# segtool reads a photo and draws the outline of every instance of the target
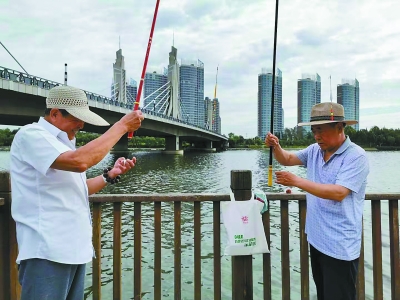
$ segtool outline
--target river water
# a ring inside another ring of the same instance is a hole
[[[120,155],[137,157],[137,165],[133,171],[123,176],[122,181],[116,185],[107,187],[101,192],[106,194],[139,193],[151,194],[174,193],[229,193],[230,173],[231,169],[244,170],[251,170],[253,175],[253,187],[262,189],[266,192],[283,192],[285,187],[276,185],[268,188],[267,175],[269,154],[268,150],[234,150],[211,154],[199,153],[186,153],[182,156],[166,156],[157,151],[134,151],[124,154],[109,154],[99,164],[88,171],[88,177],[97,176],[105,166],[111,166]],[[398,182],[400,171],[395,162],[400,160],[400,152],[384,152],[372,151],[367,153],[370,165],[370,173],[368,179],[367,193],[397,193],[400,189]],[[193,204],[182,204],[182,299],[193,299],[194,281],[193,268],[194,264],[193,253]],[[173,204],[162,204],[162,289],[163,299],[173,299]],[[153,299],[153,257],[154,253],[153,240],[153,204],[144,204],[142,210],[142,270],[144,299]],[[213,299],[212,221],[212,205],[205,202],[202,206],[202,299]],[[123,204],[122,237],[123,299],[132,299],[133,289],[133,204]],[[103,207],[102,222],[102,289],[103,299],[112,299],[112,206],[107,204]],[[291,299],[300,299],[299,227],[297,202],[291,202],[289,206],[290,226]],[[271,241],[272,281],[273,299],[281,299],[280,244],[280,227],[279,204],[271,201]],[[366,201],[364,211],[366,299],[373,299],[372,250],[371,210],[369,201]],[[389,226],[387,201],[382,201],[382,227],[384,299],[390,299],[390,277]],[[255,255],[253,259],[254,299],[262,299],[262,255]],[[222,299],[231,299],[231,288],[230,257],[222,257]],[[0,151],[0,169],[9,169],[9,151]],[[305,176],[305,169],[301,167],[283,167],[275,164],[274,170],[282,169],[291,171],[301,176]],[[91,265],[87,264],[86,299],[91,299]],[[310,274],[310,287],[311,299],[316,299],[314,283]],[[222,235],[222,250],[226,241]],[[293,188],[294,193],[300,191]]]

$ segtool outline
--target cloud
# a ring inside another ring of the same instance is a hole
[[[312,47],[317,47],[322,45],[326,43],[328,39],[328,38],[325,34],[321,34],[314,32],[310,29],[311,30],[301,30],[295,33],[296,38],[299,40],[299,44],[302,45]]]

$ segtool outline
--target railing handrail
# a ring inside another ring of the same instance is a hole
[[[50,84],[57,85],[63,85],[63,84],[50,80],[37,76],[28,74],[23,72],[0,66],[0,71],[6,71],[9,73],[14,74],[18,76],[22,75],[23,76],[27,78],[34,79],[35,79],[42,82],[46,82]],[[2,79],[6,79],[6,80],[8,79],[4,78]]]
[[[111,202],[109,203],[122,202],[212,202],[229,201],[230,197],[229,194],[201,193],[170,193],[166,194],[97,194],[89,197],[90,202],[97,203],[104,203]],[[273,201],[288,201],[293,200],[302,201],[306,201],[306,194],[304,193],[289,194],[283,193],[266,193],[267,199]],[[365,197],[365,201],[400,200],[400,193],[389,193],[385,194],[375,193],[368,193]]]

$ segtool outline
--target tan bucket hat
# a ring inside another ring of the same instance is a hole
[[[87,123],[98,126],[106,126],[110,125],[107,121],[95,113],[89,110],[88,101],[85,92],[77,88],[69,86],[56,86],[49,91],[49,95],[46,99],[46,104],[47,108],[51,108],[64,109],[73,116]]]
[[[311,115],[310,122],[299,123],[298,126],[317,125],[329,123],[340,122],[346,123],[346,125],[353,125],[359,122],[356,120],[346,120],[344,116],[344,108],[341,104],[329,102],[325,102],[314,105],[311,110]]]

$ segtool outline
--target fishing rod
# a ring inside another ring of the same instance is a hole
[[[277,37],[278,18],[278,14],[279,0],[276,0],[275,19],[274,41],[273,58],[273,69],[272,84],[272,88],[271,109],[271,116],[270,131],[273,135],[274,115],[274,111],[275,89],[275,81],[276,59]],[[273,161],[273,148],[271,145],[270,149],[269,164],[269,168],[268,173],[269,171],[268,180],[268,186],[272,186],[272,177],[273,165],[272,167]]]
[[[146,69],[150,52],[152,42],[153,34],[155,26],[160,0],[157,0],[153,18],[151,29],[149,37],[147,49],[144,62],[140,81],[139,88],[137,94],[136,100],[135,100],[133,109],[134,111],[139,109],[139,106],[141,94],[143,86]],[[128,135],[128,139],[132,138],[134,134],[133,132],[129,132]]]

